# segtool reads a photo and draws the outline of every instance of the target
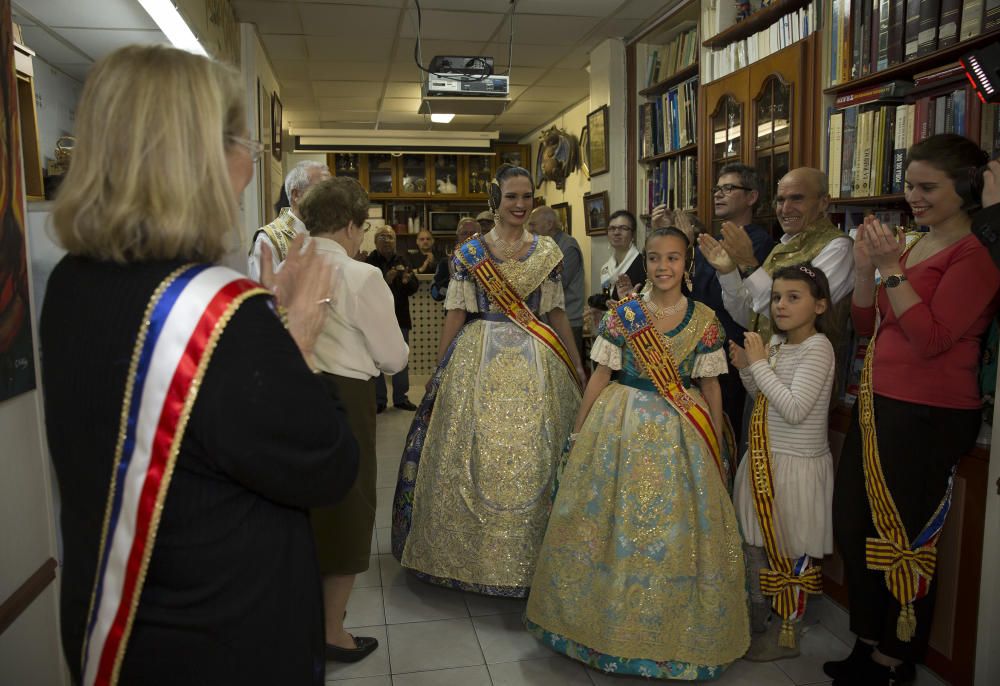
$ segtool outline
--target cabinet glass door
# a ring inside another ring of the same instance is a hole
[[[466,189],[466,193],[470,195],[479,195],[486,196],[488,192],[489,183],[492,177],[492,167],[493,155],[472,155],[467,157]]]
[[[361,182],[360,159],[360,155],[355,153],[334,153],[333,174],[336,176],[350,177]]]
[[[742,161],[742,124],[743,106],[732,95],[725,95],[720,100],[716,110],[711,116],[712,145],[711,150],[711,178],[708,187],[714,186],[717,181],[721,168],[727,164]],[[712,220],[716,233],[721,227],[721,220]]]
[[[457,195],[459,191],[458,187],[459,175],[459,163],[457,155],[435,155],[433,163],[433,172],[434,184],[433,193],[436,195]]]
[[[403,154],[401,160],[401,194],[416,195],[423,195],[429,192],[428,184],[427,161],[426,155],[412,154]]]
[[[757,221],[780,236],[780,230],[776,221],[774,201],[777,183],[790,169],[790,157],[792,88],[776,74],[766,79],[760,92],[754,99],[753,106],[757,136],[754,142],[754,153],[755,165],[760,179],[761,197],[757,207]]]
[[[395,191],[393,180],[393,159],[391,155],[387,154],[372,154],[368,156],[368,193],[373,194],[393,195]]]

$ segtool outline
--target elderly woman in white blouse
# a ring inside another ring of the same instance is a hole
[[[374,638],[352,636],[344,630],[345,609],[356,575],[368,569],[372,534],[376,510],[375,393],[374,378],[383,372],[396,373],[406,367],[409,350],[394,314],[393,298],[379,268],[354,259],[366,233],[369,198],[357,180],[334,176],[312,187],[300,205],[302,218],[318,252],[331,262],[338,287],[330,303],[331,311],[315,345],[314,358],[319,369],[346,410],[360,450],[358,478],[353,489],[339,505],[312,511],[312,521],[324,584],[327,660],[352,663],[370,654],[379,645]]]

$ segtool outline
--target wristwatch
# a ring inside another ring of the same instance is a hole
[[[884,281],[886,288],[895,288],[899,286],[903,282],[907,281],[907,276],[900,274],[902,275],[891,275],[885,278]]]

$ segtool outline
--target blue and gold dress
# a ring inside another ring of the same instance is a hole
[[[430,389],[418,409],[406,440],[393,507],[392,552],[404,567],[428,582],[496,596],[526,597],[547,523],[556,466],[579,407],[580,393],[573,376],[556,354],[501,313],[490,301],[474,275],[455,257],[445,308],[466,310],[468,318],[431,380]],[[564,305],[561,282],[561,251],[551,238],[536,236],[526,257],[494,262],[531,310],[540,316]]]
[[[593,360],[616,371],[618,377],[603,390],[589,413],[563,469],[526,610],[526,627],[550,648],[602,671],[667,679],[712,679],[749,648],[749,629],[741,539],[733,505],[714,460],[699,433],[658,393],[627,346],[624,329],[613,310],[603,319],[592,352]],[[692,380],[726,373],[723,330],[711,309],[690,299],[684,320],[665,337],[685,387],[700,404],[705,402]]]

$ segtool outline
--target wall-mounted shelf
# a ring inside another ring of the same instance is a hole
[[[697,144],[691,144],[678,149],[669,151],[652,156],[640,159],[639,162],[643,164],[653,164],[669,158],[680,156],[686,154],[694,154],[697,150]]]
[[[671,87],[698,75],[698,62],[695,63],[676,72],[665,79],[639,91],[640,95],[645,96],[658,95],[668,91]]]
[[[777,0],[771,4],[703,42],[704,47],[715,49],[720,49],[765,29],[783,16],[793,13],[809,4],[812,0]]]
[[[875,205],[891,206],[896,205],[902,205],[906,203],[905,194],[895,194],[872,196],[837,198],[831,198],[830,203],[832,205],[864,206]]]

